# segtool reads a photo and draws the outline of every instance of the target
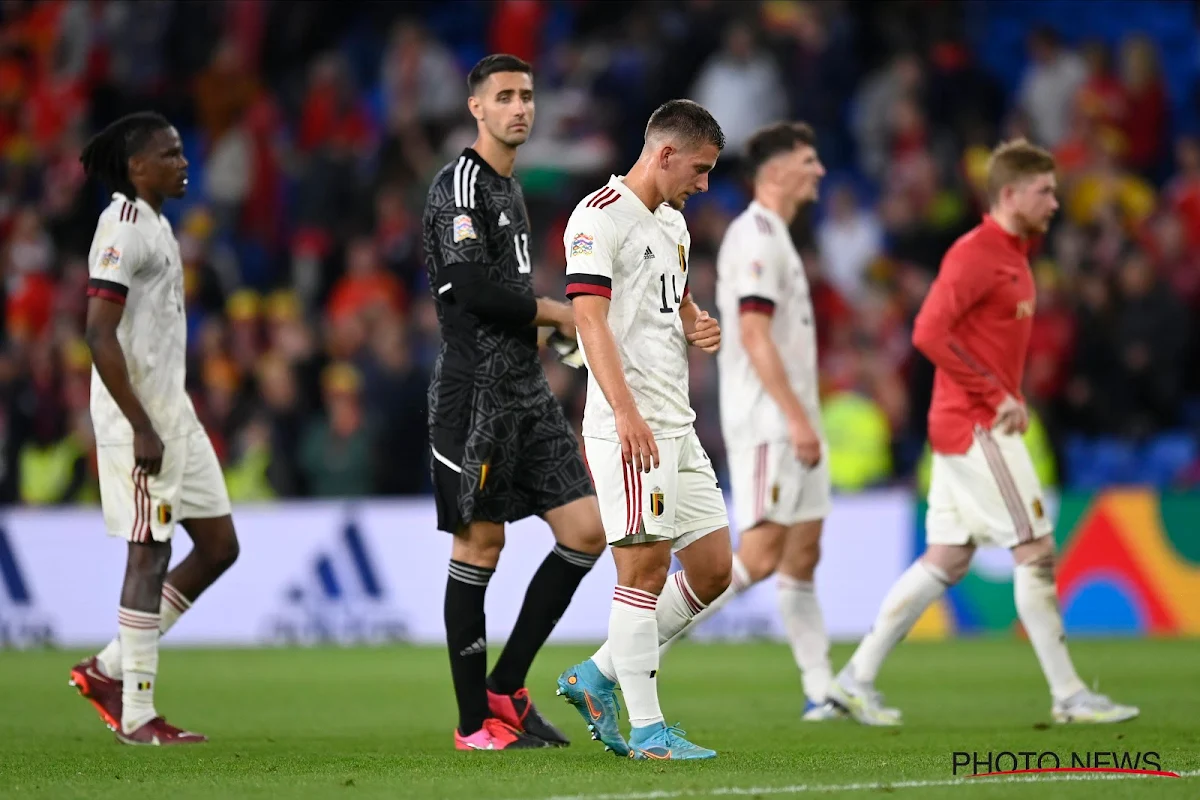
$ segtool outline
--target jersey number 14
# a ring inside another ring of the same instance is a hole
[[[666,274],[660,274],[661,294],[662,304],[659,310],[662,313],[673,313],[681,301],[681,298],[676,287],[676,279],[674,273],[670,277],[670,292],[668,295],[667,280]],[[673,297],[674,306],[668,301]]]

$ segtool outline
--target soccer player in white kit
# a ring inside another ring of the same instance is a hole
[[[737,594],[775,573],[780,608],[786,634],[801,674],[806,702],[802,717],[809,721],[835,718],[842,715],[825,697],[832,674],[828,656],[828,640],[812,580],[819,557],[822,524],[830,509],[830,477],[821,434],[815,322],[804,268],[788,229],[801,207],[816,201],[824,168],[817,154],[815,134],[805,123],[778,122],[757,131],[747,143],[746,163],[753,177],[754,201],[728,226],[718,256],[717,302],[726,337],[719,355],[721,421],[729,462],[735,520],[740,533],[738,552],[734,555],[730,588],[697,618],[697,624]]]
[[[228,495],[219,461],[185,390],[186,325],[182,265],[177,241],[161,210],[165,200],[186,193],[188,165],[178,133],[165,118],[155,113],[136,113],[116,121],[86,144],[81,157],[86,173],[113,190],[112,202],[100,216],[90,252],[86,338],[92,354],[91,411],[96,440],[103,517],[109,534],[128,541],[126,572],[120,600],[118,636],[99,653],[72,668],[70,683],[91,702],[122,743],[137,745],[168,745],[204,742],[207,737],[167,724],[154,707],[159,638],[236,559],[238,548]],[[183,524],[194,544],[188,556],[167,574],[176,522]]]
[[[659,107],[648,120],[643,151],[631,171],[581,200],[568,222],[564,238],[567,255],[567,296],[573,300],[581,348],[589,374],[583,429],[585,447],[617,573],[607,641],[592,658],[563,672],[558,690],[575,706],[596,738],[618,754],[637,759],[704,759],[717,754],[688,742],[678,728],[667,726],[659,705],[656,683],[660,646],[679,635],[705,606],[728,588],[732,555],[724,500],[710,462],[693,429],[694,415],[688,396],[688,345],[715,353],[721,340],[718,323],[697,307],[686,288],[690,238],[681,210],[688,196],[708,190],[708,177],[725,142],[719,126],[707,110],[690,100],[672,100]],[[628,743],[620,734],[614,688],[619,682],[627,703],[632,730]],[[684,568],[667,580],[673,552]]]

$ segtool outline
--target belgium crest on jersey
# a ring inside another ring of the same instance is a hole
[[[685,246],[681,243],[677,244],[679,262],[681,271],[686,274],[687,267],[686,263]]]
[[[651,492],[650,497],[650,510],[653,517],[657,518],[661,516],[665,509],[665,499],[664,494],[660,488],[654,487]]]

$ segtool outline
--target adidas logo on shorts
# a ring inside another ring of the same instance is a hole
[[[655,257],[650,247],[647,247],[643,256],[643,260],[649,260],[655,258]]]

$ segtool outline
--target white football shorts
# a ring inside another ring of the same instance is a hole
[[[1054,529],[1046,513],[1042,489],[1030,456],[1020,434],[1005,434],[976,426],[974,441],[967,453],[959,455],[933,454],[926,526],[928,544],[958,545],[962,544],[993,545],[1010,549],[1021,543],[1051,534]]]
[[[728,518],[723,496],[710,461],[693,430],[682,436],[668,439],[656,439],[661,464],[646,474],[624,462],[619,442],[585,437],[585,452],[595,486],[608,544],[615,546],[665,540],[672,541],[672,551],[677,552],[706,535],[728,526]]]
[[[219,517],[231,514],[231,506],[223,474],[216,453],[206,432],[200,431],[165,441],[162,465],[159,474],[150,476],[136,467],[132,444],[98,446],[97,458],[103,516],[109,534],[133,542],[167,542],[173,537],[176,521]]]
[[[740,533],[764,522],[771,522],[790,527],[801,522],[825,519],[831,511],[831,483],[828,465],[828,446],[822,441],[822,460],[812,468],[804,466],[796,457],[790,442],[785,439],[748,446],[739,446],[728,451],[734,518]]]

